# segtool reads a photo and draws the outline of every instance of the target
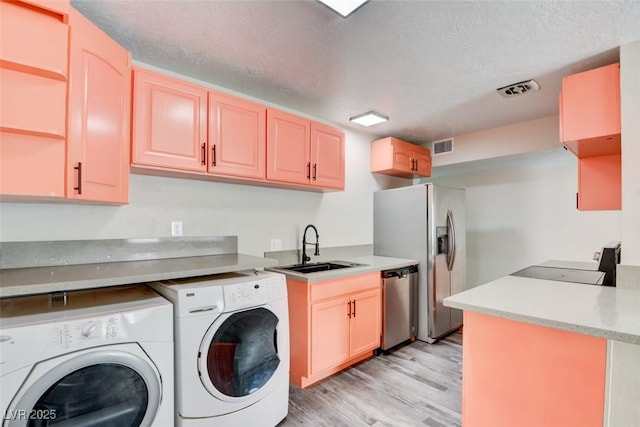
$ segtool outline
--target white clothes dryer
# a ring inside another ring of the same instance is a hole
[[[173,340],[173,306],[143,284],[99,289],[0,299],[0,409],[3,415],[2,427],[55,425],[93,427],[102,426],[143,426],[168,427],[174,425]]]
[[[174,303],[175,327],[176,425],[181,426],[231,426],[274,427],[288,414],[289,375],[289,322],[286,280],[283,274],[252,271],[150,283],[153,288]]]

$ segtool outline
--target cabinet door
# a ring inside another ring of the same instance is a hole
[[[229,95],[213,91],[210,93],[209,112],[209,139],[210,151],[209,172],[216,174],[245,177],[259,179],[265,179],[266,143],[266,107],[262,105]]]
[[[351,307],[351,303],[348,297],[340,297],[311,305],[311,365],[310,370],[311,374],[315,374],[338,365],[349,359],[349,318]]]
[[[350,325],[350,356],[352,357],[374,349],[380,346],[381,332],[381,309],[380,294],[379,290],[373,290],[356,294],[351,297],[352,305],[352,309]]]
[[[392,141],[393,151],[393,168],[400,172],[413,173],[413,147],[410,145],[401,141],[393,139]]]
[[[267,109],[267,179],[275,181],[300,184],[309,184],[311,172],[310,153],[310,121],[300,117],[274,109]]]
[[[415,174],[427,177],[431,175],[431,158],[429,149],[424,149],[420,147],[417,147],[414,153],[415,169]]]
[[[132,164],[152,167],[200,172],[206,172],[207,118],[207,106],[208,92],[205,88],[140,68],[134,68],[133,133],[133,152]]]
[[[614,154],[614,155],[583,158],[578,159],[578,210],[620,210],[622,202],[621,167],[621,154]]]
[[[311,185],[322,187],[340,189],[344,189],[345,148],[344,141],[344,133],[337,129],[319,123],[311,122]]]
[[[69,97],[69,108],[68,119],[69,127],[67,173],[67,198],[120,203],[128,203],[130,127],[131,89],[131,75],[130,54],[77,11],[71,10],[69,15],[71,27]]]
[[[568,76],[563,78],[561,107],[562,129],[562,142],[567,142],[606,136],[620,133],[620,87],[619,64],[618,63]]]

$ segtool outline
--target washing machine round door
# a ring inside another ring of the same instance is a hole
[[[19,393],[17,402],[10,410],[11,418],[8,422],[7,426],[43,426],[51,424],[103,426],[149,426],[155,417],[161,398],[161,384],[152,366],[146,361],[128,352],[113,350],[100,350],[76,356],[57,365],[36,380],[21,393]],[[24,420],[29,418],[28,425]]]
[[[209,392],[220,399],[228,401],[238,401],[250,396],[258,395],[267,390],[269,383],[278,369],[282,365],[277,347],[282,344],[278,335],[278,317],[264,306],[243,311],[228,313],[219,317],[208,330],[202,342],[198,361],[202,383]]]

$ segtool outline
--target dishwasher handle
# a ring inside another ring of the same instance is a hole
[[[381,275],[382,279],[395,278],[393,277],[403,278],[411,274],[418,272],[418,265],[412,265],[412,266],[395,269],[389,270],[385,270],[381,271]]]

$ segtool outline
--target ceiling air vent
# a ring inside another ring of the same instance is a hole
[[[531,91],[536,91],[540,89],[539,84],[535,80],[531,79],[531,80],[524,81],[512,84],[496,89],[502,96],[507,98],[522,95]]]
[[[445,154],[453,152],[454,139],[452,138],[443,140],[437,141],[432,142],[432,154],[433,156]]]

